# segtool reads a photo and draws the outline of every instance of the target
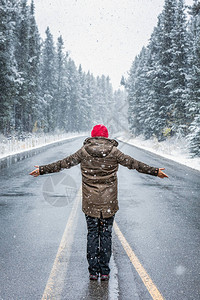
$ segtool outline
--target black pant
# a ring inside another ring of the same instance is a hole
[[[91,274],[96,274],[100,273],[106,275],[110,273],[109,263],[111,255],[112,249],[112,229],[114,218],[114,216],[107,218],[96,218],[86,215],[87,226],[88,230],[87,241],[87,258],[89,265],[88,269]]]

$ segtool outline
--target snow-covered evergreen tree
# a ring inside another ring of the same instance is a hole
[[[55,67],[56,73],[56,87],[54,103],[54,109],[55,113],[54,118],[56,121],[56,125],[54,126],[58,129],[64,129],[65,118],[67,118],[63,110],[63,106],[66,99],[65,99],[67,95],[66,85],[67,85],[66,81],[65,70],[65,60],[66,58],[63,51],[64,51],[64,43],[62,37],[63,36],[59,36],[57,42],[56,63]]]
[[[54,44],[53,37],[50,31],[49,27],[47,27],[46,32],[46,38],[44,42],[42,53],[42,64],[41,77],[42,93],[43,105],[42,109],[43,113],[43,120],[41,120],[41,126],[45,132],[50,132],[55,130],[57,118],[56,117],[56,104],[55,100],[56,82],[56,66],[55,49]]]
[[[187,57],[188,45],[187,40],[186,21],[185,6],[183,0],[178,0],[178,5],[176,10],[175,19],[175,23],[174,27],[172,31],[172,42],[173,58],[172,62],[171,67],[172,78],[169,84],[170,89],[171,107],[171,123],[172,121],[171,127],[174,133],[182,132],[182,135],[185,135],[187,131],[186,116],[187,87],[187,81],[188,61]]]
[[[165,88],[164,90],[165,82],[165,77],[161,58],[161,54],[163,46],[162,44],[163,40],[163,18],[162,13],[158,18],[158,23],[153,32],[148,46],[147,63],[147,70],[146,75],[148,79],[148,85],[147,90],[146,88],[147,93],[146,97],[148,98],[148,111],[147,118],[144,122],[145,128],[145,137],[148,138],[154,135],[160,140],[163,138],[163,130],[166,126],[167,114],[166,115],[167,103],[167,99],[165,99]]]
[[[95,116],[95,104],[94,106],[95,100],[96,82],[96,80],[94,76],[88,71],[85,77],[85,84],[87,97],[88,109],[88,114],[89,120],[88,127],[91,128],[96,123]]]
[[[200,113],[198,114],[197,114],[190,126],[190,133],[188,137],[190,144],[189,143],[190,151],[193,157],[196,156],[200,157]]]
[[[136,102],[135,95],[135,82],[137,71],[138,66],[139,62],[139,58],[137,57],[136,57],[132,64],[129,74],[129,77],[127,81],[125,86],[127,90],[128,94],[127,99],[128,97],[128,102],[129,106],[128,111],[128,120],[129,128],[132,134],[136,134],[137,130],[137,121],[136,117],[137,117],[136,113],[134,109],[137,104]]]
[[[70,58],[69,58],[67,66],[68,74],[68,82],[70,90],[69,98],[69,102],[68,113],[69,111],[68,117],[69,131],[72,132],[76,131],[80,131],[80,122],[79,107],[80,91],[79,78],[78,71],[76,67],[75,62]]]
[[[160,23],[159,25],[160,27],[158,39],[159,47],[159,61],[158,61],[160,68],[158,69],[159,87],[160,92],[157,101],[156,109],[159,113],[155,121],[158,129],[159,130],[157,136],[159,140],[163,138],[163,134],[166,128],[172,128],[172,105],[173,101],[170,95],[171,89],[171,81],[173,78],[173,72],[172,68],[173,60],[173,30],[175,26],[176,14],[176,0],[165,0],[164,8],[159,21]]]
[[[98,99],[96,104],[98,108],[98,109],[96,113],[98,114],[98,111],[101,112],[101,123],[107,123],[107,111],[108,101],[106,87],[106,76],[104,75],[100,76],[102,77],[97,77],[97,83],[98,95]]]
[[[118,89],[119,90],[114,91],[113,98],[113,105],[112,112],[113,114],[110,119],[111,121],[113,118],[113,132],[116,133],[123,132],[127,132],[128,134],[128,106],[127,95],[126,90],[122,90]],[[108,122],[108,126],[110,123],[111,122]],[[124,82],[125,84],[125,80],[124,78]]]
[[[111,117],[116,111],[114,110],[114,106],[115,104],[113,96],[115,95],[113,95],[113,91],[112,84],[110,82],[110,77],[108,76],[107,75],[105,84],[106,94],[106,99],[105,101],[107,117],[107,123],[108,123]]]
[[[85,131],[89,129],[91,126],[91,105],[90,90],[89,92],[88,89],[88,83],[86,77],[86,75],[82,70],[81,64],[78,70],[80,86],[79,103],[79,107],[80,123],[81,129]]]
[[[159,56],[160,52],[160,45],[159,40],[162,29],[160,20],[161,16],[158,19],[158,24],[155,28],[151,36],[149,44],[147,48],[146,61],[146,83],[144,88],[146,95],[147,102],[146,113],[146,117],[144,120],[144,130],[143,134],[147,139],[154,135],[158,137],[162,137],[160,128],[163,128],[165,119],[160,118],[160,108],[162,104],[160,101],[160,71],[162,68],[160,64]]]
[[[145,73],[146,53],[146,49],[143,47],[139,56],[139,61],[136,74],[135,73],[135,78],[134,83],[135,81],[134,88],[134,104],[133,108],[134,112],[134,120],[135,134],[138,135],[143,133],[144,117],[147,108],[145,104],[146,99],[145,94],[145,89],[146,87],[144,82],[145,78]]]
[[[15,121],[16,130],[23,132],[23,131],[27,131],[30,129],[29,126],[30,121],[29,106],[30,108],[29,91],[28,87],[29,85],[29,80],[28,76],[29,72],[29,8],[27,4],[27,0],[21,0],[19,8],[19,16],[16,22],[15,35],[16,33],[16,40],[15,55],[22,82],[19,88],[17,99],[16,108],[16,123]]]
[[[28,100],[27,113],[29,117],[27,127],[26,129],[30,132],[32,131],[35,123],[40,124],[39,120],[42,119],[41,106],[42,101],[40,96],[41,92],[40,77],[40,67],[41,69],[40,60],[40,50],[41,46],[39,32],[36,24],[34,12],[34,4],[33,0],[31,2],[29,17],[29,41],[28,74]]]

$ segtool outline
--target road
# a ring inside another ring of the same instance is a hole
[[[119,186],[119,203],[120,209],[115,218],[116,223],[113,232],[113,253],[111,261],[111,277],[109,282],[89,282],[86,255],[86,224],[84,215],[81,210],[81,175],[79,166],[54,174],[45,175],[34,178],[28,174],[37,165],[47,164],[65,157],[73,153],[81,147],[84,138],[76,138],[61,145],[56,146],[1,170],[0,179],[1,184],[0,205],[0,299],[6,300],[47,299],[88,299],[119,300],[140,299],[196,300],[200,299],[199,264],[199,220],[200,176],[199,172],[156,155],[124,143],[119,142],[119,149],[137,159],[155,167],[164,167],[170,179],[163,179],[139,173],[120,166],[118,174]]]

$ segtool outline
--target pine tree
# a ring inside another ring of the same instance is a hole
[[[122,90],[118,89],[119,90],[114,91],[113,96],[113,107],[112,111],[113,115],[111,119],[115,120],[114,121],[114,130],[113,128],[114,133],[118,132],[124,132],[128,133],[128,106],[126,90]],[[125,78],[124,81],[125,83]]]
[[[193,157],[200,157],[200,113],[198,113],[194,119],[190,126],[190,135],[189,133],[188,138],[190,143],[189,145],[190,151]]]
[[[96,85],[96,81],[93,75],[88,71],[85,78],[85,82],[87,98],[88,108],[88,118],[89,116],[88,124],[88,128],[91,128],[93,124],[95,124],[96,123],[95,118],[95,95]]]
[[[112,115],[114,115],[115,111],[114,110],[114,104],[115,104],[113,96],[113,90],[112,85],[110,81],[110,77],[108,75],[106,78],[105,89],[106,87],[106,107],[107,119],[107,123],[108,123]]]
[[[67,69],[68,69],[68,82],[70,91],[69,100],[70,100],[68,110],[69,113],[68,116],[69,131],[71,132],[80,131],[80,121],[79,116],[80,118],[79,109],[79,94],[80,90],[79,87],[80,87],[78,83],[79,83],[78,72],[74,61],[70,58],[69,57]]]
[[[162,137],[162,133],[161,129],[164,125],[165,119],[160,118],[160,112],[162,103],[160,103],[160,74],[162,67],[160,64],[160,53],[161,49],[160,42],[160,38],[162,30],[161,21],[162,15],[160,15],[158,19],[158,24],[155,28],[151,36],[149,44],[147,48],[146,61],[146,77],[144,89],[146,94],[146,116],[144,120],[143,119],[144,125],[144,129],[143,131],[144,135],[147,139],[153,136],[160,138]]]
[[[134,83],[135,81],[134,88],[134,120],[135,134],[138,135],[142,134],[143,130],[144,119],[142,118],[141,114],[143,114],[144,113],[143,108],[144,107],[143,102],[143,92],[145,87],[144,86],[144,82],[143,82],[145,74],[144,72],[145,60],[145,48],[143,47],[138,57],[139,61],[137,69],[135,76]]]
[[[15,55],[22,82],[19,88],[16,106],[16,118],[15,127],[17,131],[21,132],[30,130],[28,125],[30,120],[30,116],[28,113],[28,109],[30,105],[28,91],[28,87],[29,81],[28,77],[29,67],[29,16],[27,0],[21,0],[20,5],[20,11],[19,9],[20,14],[16,24],[15,32],[17,39],[15,51]]]
[[[150,80],[148,74],[149,68],[147,59],[149,54],[149,50],[147,48],[143,47],[139,55],[135,60],[132,66],[130,74],[130,78],[127,85],[128,90],[129,110],[129,122],[133,128],[132,132],[136,135],[144,134],[146,137],[150,137],[148,122],[149,124],[149,110],[151,106],[149,95],[151,94],[149,88],[150,90],[149,82]]]
[[[172,130],[176,133],[179,131],[185,135],[187,130],[186,119],[186,112],[187,90],[187,82],[186,78],[188,65],[187,64],[187,53],[188,45],[187,41],[186,20],[186,16],[184,12],[185,8],[183,0],[179,0],[176,12],[175,19],[175,25],[172,31],[172,36],[173,58],[172,62],[171,67],[172,78],[169,85],[170,87],[170,97],[172,102],[171,106],[172,116]]]
[[[136,111],[138,123],[138,134],[144,134],[145,137],[149,137],[149,129],[148,125],[149,117],[149,109],[151,105],[151,103],[149,103],[150,100],[148,96],[150,89],[149,91],[150,85],[149,87],[148,68],[147,61],[148,55],[148,51],[144,46],[140,54],[140,62],[138,66],[138,70],[137,74],[136,85],[137,92],[136,97],[138,98]]]
[[[27,107],[27,112],[29,116],[27,127],[27,131],[31,132],[36,121],[40,120],[42,117],[40,106],[41,106],[41,100],[40,95],[41,91],[40,80],[40,46],[41,48],[40,42],[40,38],[34,15],[34,4],[33,0],[32,0],[30,8],[29,17],[29,48],[28,71],[28,96],[29,104]]]
[[[126,88],[128,93],[128,96],[127,97],[129,106],[128,111],[128,121],[130,132],[133,134],[137,134],[137,116],[135,112],[135,106],[137,105],[135,95],[135,83],[138,65],[139,63],[139,57],[136,57],[132,64],[129,74],[129,77],[126,84]]]
[[[42,65],[41,76],[42,94],[41,94],[43,101],[43,118],[42,122],[40,126],[42,127],[45,132],[50,132],[55,130],[57,118],[56,117],[56,104],[55,100],[56,82],[56,78],[55,76],[56,72],[55,51],[53,37],[50,31],[49,27],[47,27],[46,32],[46,38],[44,42],[42,53]]]
[[[94,110],[94,118],[97,124],[98,123],[106,124],[105,116],[104,116],[102,111],[100,110],[102,109],[104,104],[103,103],[104,91],[102,89],[102,78],[99,76],[98,75],[95,79],[95,87],[94,100],[93,104]],[[99,113],[100,112],[102,113]]]
[[[63,113],[63,106],[65,99],[65,92],[66,92],[65,88],[64,59],[65,59],[63,51],[64,47],[64,43],[62,37],[63,36],[59,36],[57,42],[56,64],[56,90],[54,102],[54,106],[56,121],[56,128],[59,129],[64,129],[63,124],[63,120],[66,116]]]
[[[80,124],[83,131],[85,131],[91,126],[89,126],[91,123],[91,116],[90,111],[91,107],[90,100],[90,91],[88,91],[88,85],[86,75],[82,70],[81,64],[78,70],[80,86],[79,88],[80,92],[79,106],[80,120]]]
[[[156,121],[159,132],[157,132],[157,136],[159,140],[163,140],[163,133],[166,129],[172,127],[172,100],[170,95],[171,89],[171,81],[173,78],[173,73],[171,68],[173,64],[173,37],[172,33],[175,26],[176,10],[176,0],[165,0],[165,3],[163,11],[159,20],[159,25],[160,27],[158,39],[159,47],[159,64],[160,68],[158,71],[159,84],[159,88],[160,94],[156,104],[156,109],[159,113]]]
[[[108,105],[107,93],[106,88],[106,77],[105,75],[101,75],[103,76],[97,78],[98,97],[98,102],[97,106],[99,110],[101,113],[101,123],[107,124],[107,110],[106,108]]]

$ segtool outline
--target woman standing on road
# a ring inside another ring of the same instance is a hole
[[[62,169],[72,167],[81,163],[82,181],[82,209],[85,214],[88,232],[87,237],[87,258],[89,266],[90,280],[98,280],[99,273],[101,280],[108,280],[110,271],[109,263],[111,255],[112,233],[112,228],[115,214],[118,210],[117,187],[117,173],[119,164],[131,169],[135,169],[139,172],[163,178],[168,176],[163,172],[164,168],[154,168],[123,153],[117,148],[118,144],[116,140],[108,138],[108,129],[102,124],[94,126],[90,137],[85,140],[82,147],[75,153],[59,161],[47,165],[35,166],[37,168],[29,174],[35,177],[44,174],[58,172]]]

